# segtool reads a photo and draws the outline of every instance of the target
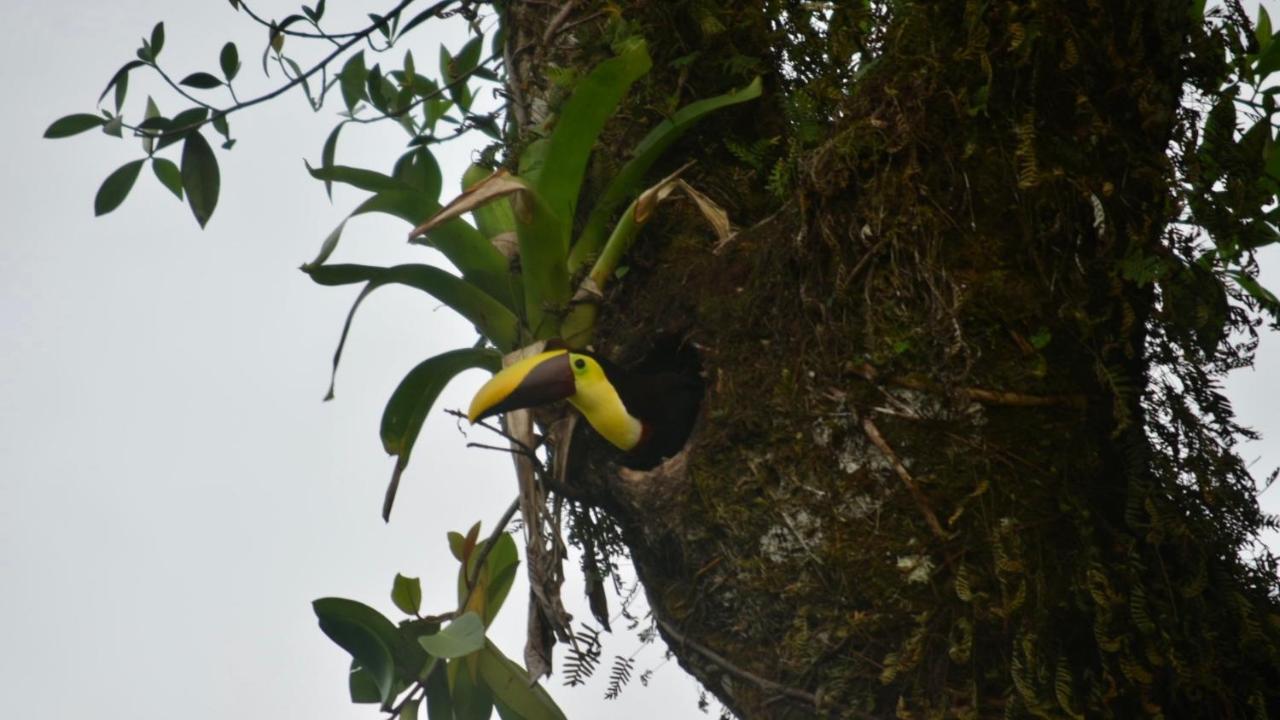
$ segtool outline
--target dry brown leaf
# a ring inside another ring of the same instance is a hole
[[[461,194],[428,220],[412,230],[409,235],[410,240],[426,233],[447,221],[453,219],[502,197],[516,195],[512,204],[519,221],[528,222],[528,212],[521,196],[528,190],[527,184],[520,178],[513,176],[504,169],[497,171]]]

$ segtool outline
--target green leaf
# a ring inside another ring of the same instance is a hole
[[[428,677],[424,685],[427,707],[428,720],[453,720],[453,706],[449,689],[447,670],[444,663],[438,663],[436,667]]]
[[[399,158],[391,175],[408,187],[418,190],[425,196],[438,204],[442,185],[442,177],[439,165],[430,151],[425,148],[419,147],[408,151]]]
[[[365,66],[363,51],[360,51],[347,60],[339,75],[340,86],[344,101],[349,111],[353,111],[357,104],[366,97],[365,92],[365,87],[368,71]]]
[[[418,641],[425,650],[434,657],[445,659],[455,658],[468,655],[481,649],[485,646],[484,626],[479,616],[472,612],[467,612],[453,621],[446,627],[437,633],[420,637]]]
[[[323,598],[313,602],[313,608],[322,630],[327,636],[351,655],[362,671],[368,674],[378,689],[378,699],[385,704],[392,695],[395,683],[395,662],[392,651],[397,635],[395,626],[375,610],[359,602],[338,598]]]
[[[196,72],[187,76],[180,81],[179,84],[199,89],[210,89],[220,87],[224,82],[208,72]]]
[[[482,334],[502,350],[509,351],[517,346],[519,320],[511,311],[497,301],[466,281],[438,268],[417,264],[400,265],[387,268],[352,264],[335,264],[301,268],[318,284],[330,286],[368,282],[349,313],[335,357],[335,368],[339,361],[352,318],[363,299],[374,290],[388,284],[401,284],[419,289],[436,298],[473,323]]]
[[[385,114],[388,109],[388,102],[384,90],[384,81],[379,64],[375,64],[368,72],[365,82],[365,89],[369,101],[376,109]]]
[[[157,179],[179,199],[184,199],[181,171],[175,163],[167,159],[155,157],[152,161],[152,168]]]
[[[237,47],[234,42],[226,42],[221,50],[219,58],[221,70],[226,80],[229,82],[237,75],[240,68],[239,56]]]
[[[420,580],[416,578],[409,578],[397,573],[393,585],[391,597],[396,607],[409,615],[417,615],[421,607],[422,593]]]
[[[381,692],[374,674],[365,669],[353,658],[348,680],[350,697],[353,703],[378,703],[382,701]]]
[[[304,272],[308,272],[313,269],[322,265],[326,262],[336,248],[345,227],[346,219],[344,219],[326,238],[323,242],[320,250],[316,258],[310,262],[305,264],[300,267]]]
[[[163,47],[165,38],[164,31],[164,26],[163,22],[159,22],[154,27],[150,36],[150,53],[153,60],[158,57]]]
[[[99,115],[84,113],[78,113],[65,116],[53,122],[46,130],[43,137],[51,139],[68,137],[105,125],[106,119]]]
[[[523,720],[565,720],[564,713],[541,685],[534,682],[522,668],[503,654],[491,643],[487,643],[479,654],[478,667],[481,678],[499,702]]]
[[[181,176],[188,203],[198,223],[202,228],[206,226],[217,204],[220,186],[220,176],[216,156],[200,132],[196,131],[189,134],[184,142],[181,160]]]
[[[309,164],[304,161],[309,173],[315,178],[329,182],[338,182],[371,192],[378,192],[386,190],[405,190],[405,184],[387,175],[372,170],[338,165],[327,167],[312,168]]]
[[[568,250],[568,229],[575,215],[575,209],[589,155],[606,121],[612,116],[631,85],[651,68],[651,61],[644,41],[632,41],[616,56],[599,64],[577,84],[571,96],[561,109],[546,150],[545,163],[535,177],[526,177],[565,226],[564,253]]]
[[[494,705],[492,692],[477,678],[473,679],[473,673],[468,671],[470,665],[465,661],[454,660],[449,663],[449,677],[452,685],[451,690],[454,707],[454,720],[487,720],[491,717]]]
[[[515,217],[508,198],[501,198],[493,202],[473,209],[471,213],[477,227],[486,238],[492,239],[504,233],[516,231]],[[473,162],[463,174],[462,187],[464,192],[491,175],[493,170]]]
[[[485,369],[496,373],[501,367],[501,355],[490,350],[468,348],[446,352],[429,358],[410,370],[389,398],[381,420],[380,436],[385,450],[398,458],[384,505],[384,520],[389,516],[401,476],[408,462],[425,419],[444,387],[457,375],[469,369]]]
[[[113,88],[117,88],[116,97],[116,108],[118,113],[124,99],[125,91],[119,89],[119,86],[123,84],[127,87],[127,82],[128,74],[131,70],[146,64],[140,60],[133,60],[126,63],[116,72],[98,98],[99,104]]]
[[[347,122],[344,121],[337,124],[327,138],[322,150],[321,168],[326,169],[334,167],[335,154],[340,132]],[[327,195],[332,201],[332,180],[325,180],[324,183]]]
[[[448,59],[447,64],[442,64],[442,75],[447,83],[451,83],[448,90],[450,97],[457,106],[463,110],[469,109],[474,99],[467,81],[453,82],[473,71],[479,61],[483,45],[483,36],[476,36],[467,42],[456,55]]]
[[[506,598],[514,582],[519,564],[515,541],[510,535],[504,533],[498,538],[485,563],[485,583],[486,603],[483,617],[486,626],[492,623]]]
[[[162,131],[154,147],[157,151],[184,139],[196,130],[206,119],[208,115],[207,109],[200,107],[195,107],[181,112],[166,123],[160,122],[155,129]],[[164,119],[156,118],[157,122]],[[144,122],[142,126],[144,127],[148,124]]]
[[[656,126],[636,145],[631,158],[609,184],[592,209],[577,242],[573,246],[569,259],[570,272],[576,272],[601,250],[608,224],[618,206],[640,190],[645,174],[669,147],[673,143],[705,116],[717,110],[758,98],[762,91],[762,82],[759,76],[744,88],[690,103]]]
[[[100,216],[110,212],[118,207],[127,196],[134,184],[144,160],[136,160],[125,164],[109,175],[101,185],[95,197],[94,204],[95,216]]]

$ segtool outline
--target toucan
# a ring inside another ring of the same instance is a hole
[[[650,469],[679,452],[691,432],[702,396],[702,381],[698,378],[675,372],[647,374],[627,371],[595,353],[561,348],[543,352],[515,362],[492,377],[474,396],[467,415],[472,423],[509,410],[535,407],[567,399],[599,435],[622,452],[621,465],[636,469]]]

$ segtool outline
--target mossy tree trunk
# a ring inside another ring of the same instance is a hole
[[[762,72],[770,89],[763,100],[710,122],[667,157],[671,168],[696,158],[689,181],[727,208],[742,232],[717,247],[692,209],[663,216],[642,236],[625,279],[605,303],[597,348],[624,362],[648,356],[656,338],[676,338],[698,351],[707,386],[703,415],[687,453],[649,474],[598,467],[575,492],[608,510],[621,529],[667,641],[684,666],[742,718],[834,716],[861,717],[1252,717],[1280,711],[1277,608],[1268,578],[1238,557],[1261,520],[1229,447],[1231,428],[1160,429],[1174,387],[1161,381],[1175,329],[1141,263],[1167,255],[1175,170],[1169,147],[1185,128],[1183,86],[1197,70],[1189,0],[896,1],[888,8],[840,2],[816,32],[805,2],[658,1],[621,3],[626,29],[648,38],[656,68],[628,100],[595,162],[603,178],[624,159],[616,152],[679,103],[725,91]],[[515,116],[529,129],[556,101],[550,66],[590,67],[620,28],[610,8],[585,1],[565,13],[544,3],[511,2]],[[1209,357],[1225,339],[1205,329],[1197,339]]]

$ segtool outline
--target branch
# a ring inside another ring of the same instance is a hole
[[[862,426],[867,436],[871,441],[885,456],[890,462],[895,472],[907,487],[933,533],[944,542],[952,538],[942,527],[926,498],[904,465],[880,432],[878,428],[868,416],[862,420]]]
[[[347,41],[340,44],[327,56],[304,73],[272,91],[252,99],[234,104],[225,110],[216,110],[209,118],[180,128],[167,130],[167,134],[183,133],[197,129],[211,122],[213,117],[217,115],[225,116],[262,103],[275,98],[298,86],[332,62],[343,53],[375,31],[379,25],[372,24],[363,30],[351,35]],[[459,0],[441,0],[430,7],[426,12],[438,13]],[[383,17],[388,17],[401,11],[416,0],[401,0],[398,4]],[[147,133],[134,126],[124,126],[133,131]],[[205,107],[214,111],[213,107],[199,103]]]
[[[684,636],[668,622],[662,619],[657,619],[658,624],[679,644],[691,648],[736,678],[752,683],[765,692],[769,692],[795,700],[814,708],[819,707],[819,696],[805,691],[788,687],[750,672],[735,665],[722,656],[698,642]],[[857,717],[872,718],[870,716],[858,713]]]

